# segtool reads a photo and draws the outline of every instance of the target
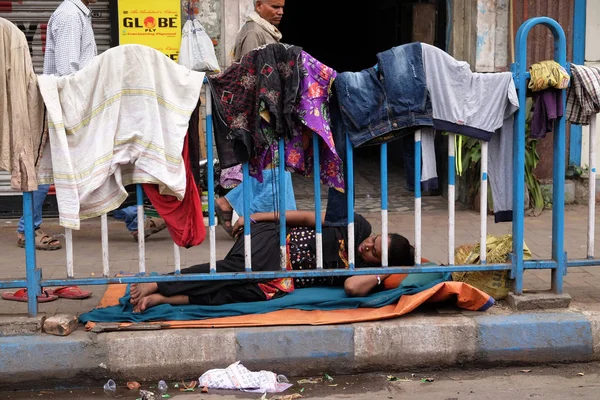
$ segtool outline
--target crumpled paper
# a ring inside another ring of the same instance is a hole
[[[284,391],[292,386],[284,375],[278,375],[272,372],[263,370],[256,372],[250,371],[237,361],[229,366],[225,369],[212,369],[205,372],[199,379],[199,386],[204,386],[216,389],[235,389],[248,392],[261,393],[269,392],[270,393],[279,393]]]

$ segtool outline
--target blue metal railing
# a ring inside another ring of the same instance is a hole
[[[509,264],[454,265],[454,189],[455,177],[454,134],[449,135],[448,171],[449,249],[449,265],[421,265],[421,139],[421,131],[415,132],[415,266],[408,267],[388,266],[386,243],[382,252],[382,266],[387,274],[472,271],[498,271],[509,270],[514,281],[514,292],[520,295],[523,291],[523,274],[526,269],[550,269],[552,273],[552,290],[556,293],[562,293],[563,278],[568,266],[575,267],[598,265],[599,261],[594,259],[578,260],[567,260],[564,248],[565,118],[561,117],[556,124],[554,139],[554,168],[552,224],[552,260],[523,260],[524,220],[525,102],[526,82],[528,78],[526,51],[527,35],[533,27],[540,24],[549,28],[555,39],[555,60],[566,68],[566,42],[564,32],[558,23],[550,18],[542,17],[528,20],[518,30],[516,41],[517,60],[511,67],[521,107],[515,115],[513,189],[513,250]],[[279,204],[281,229],[280,236],[281,271],[252,272],[250,238],[250,218],[244,218],[244,236],[246,256],[245,272],[235,273],[216,273],[215,205],[214,196],[215,190],[213,156],[213,119],[210,89],[206,91],[206,137],[208,165],[208,193],[210,274],[181,274],[177,269],[174,275],[149,275],[145,273],[145,266],[140,259],[140,272],[137,276],[54,279],[42,279],[42,274],[36,263],[31,192],[23,193],[23,205],[25,220],[27,278],[21,279],[0,281],[0,288],[28,287],[28,315],[35,316],[38,310],[36,298],[43,286],[78,285],[98,285],[115,283],[153,282],[236,279],[266,279],[286,277],[371,275],[381,273],[381,268],[355,268],[354,239],[354,173],[353,150],[350,140],[346,138],[348,229],[349,268],[345,270],[322,269],[322,232],[320,186],[319,139],[317,133],[313,134],[315,206],[317,248],[317,270],[286,271],[286,238],[285,225],[286,215],[284,143],[282,138],[278,143],[279,157]],[[381,144],[381,186],[382,234],[387,233],[388,186],[387,155],[387,144]],[[250,210],[249,166],[243,163],[243,178],[244,210]],[[485,223],[486,205],[482,200],[482,246],[485,250]],[[138,184],[137,195],[138,205],[142,205],[142,190]],[[487,171],[482,166],[481,181],[487,180]],[[140,258],[144,258],[144,244],[142,238],[140,246]]]

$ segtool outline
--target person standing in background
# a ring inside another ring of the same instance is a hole
[[[77,72],[91,61],[98,54],[91,21],[91,12],[88,6],[98,0],[64,0],[54,12],[48,22],[43,74],[48,75],[62,76]],[[36,246],[37,250],[57,250],[62,248],[60,241],[54,237],[46,233],[41,229],[42,219],[42,207],[48,193],[50,185],[38,185],[38,190],[33,192],[33,214]],[[17,230],[18,247],[25,247],[24,224],[24,217],[21,216]]]
[[[98,0],[64,0],[54,12],[48,22],[43,74],[49,75],[63,76],[75,73],[85,67],[97,54],[97,48],[92,23],[90,4],[94,4]],[[40,250],[56,250],[62,248],[61,243],[55,238],[39,229],[42,222],[42,208],[49,189],[49,185],[40,185],[33,195],[34,211],[34,222],[36,242],[36,248]],[[113,217],[124,222],[136,241],[138,232],[137,219],[137,206],[130,206],[113,211]],[[147,237],[166,228],[166,224],[162,220],[148,218],[145,222],[145,236]],[[24,218],[21,217],[17,232],[19,246],[24,247]]]

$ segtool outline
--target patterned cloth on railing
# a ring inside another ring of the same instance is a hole
[[[590,122],[591,115],[600,112],[600,67],[590,67],[572,64],[571,63],[572,83],[567,92],[567,99],[566,112],[568,121],[575,124],[588,125]]]

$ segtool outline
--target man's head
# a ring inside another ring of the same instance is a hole
[[[89,6],[91,4],[97,3],[97,0],[82,0],[83,3],[87,6]]]
[[[277,26],[280,24],[284,11],[285,0],[255,0],[255,10],[262,18],[266,20],[273,25]]]

